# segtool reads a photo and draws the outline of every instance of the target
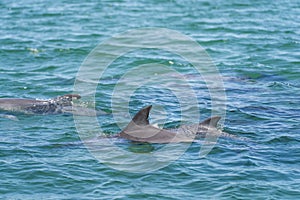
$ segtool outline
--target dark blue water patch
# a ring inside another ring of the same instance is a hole
[[[267,119],[274,117],[277,117],[279,115],[285,114],[285,111],[281,111],[277,108],[269,106],[249,106],[241,108],[239,110],[244,113],[250,116],[254,116],[258,118]]]
[[[240,74],[241,79],[250,79],[258,81],[286,81],[288,80],[284,77],[277,74],[274,74],[274,72],[271,72],[271,73],[267,71],[263,72],[258,71],[257,69],[252,69],[254,70],[242,70],[240,71],[241,75]]]
[[[284,144],[285,144],[289,146],[290,145],[293,143],[295,144],[299,144],[300,140],[294,137],[287,135],[285,136],[279,136],[272,138],[267,142],[271,144],[277,143]]]

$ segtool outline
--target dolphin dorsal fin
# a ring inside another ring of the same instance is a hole
[[[148,121],[149,115],[149,113],[152,107],[152,105],[148,105],[150,106],[147,106],[143,108],[133,117],[132,121],[137,125],[149,125],[149,119]]]
[[[222,118],[219,116],[215,116],[208,118],[200,123],[200,125],[212,127],[216,127],[218,123],[218,121]]]

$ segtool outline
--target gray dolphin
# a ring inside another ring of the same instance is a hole
[[[10,98],[0,98],[0,110],[5,112],[12,113],[35,114],[39,114],[43,115],[48,114],[68,114],[87,115],[102,114],[105,112],[99,111],[99,112],[88,108],[82,107],[78,107],[73,106],[73,100],[81,99],[81,96],[77,94],[66,94],[68,95],[59,96],[55,98],[47,100],[26,99]],[[5,117],[8,115],[2,115]]]
[[[193,142],[196,137],[201,136],[205,136],[208,132],[217,136],[224,134],[216,128],[217,124],[221,117],[216,116],[209,118],[198,124],[188,125],[183,125],[176,129],[161,129],[150,124],[148,119],[150,111],[152,107],[151,105],[142,109],[136,114],[128,125],[120,132],[118,136],[132,141],[138,142],[157,143],[166,143],[189,142]]]

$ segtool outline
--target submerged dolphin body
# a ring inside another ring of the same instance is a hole
[[[166,143],[189,142],[193,142],[196,137],[201,136],[205,136],[208,132],[216,136],[220,136],[224,133],[216,129],[217,124],[221,117],[216,116],[209,118],[198,124],[190,125],[183,125],[176,129],[161,129],[150,124],[148,119],[150,110],[152,106],[151,105],[142,109],[134,116],[132,120],[119,134],[120,137],[133,141],[137,142],[158,143]]]
[[[64,112],[64,108],[72,106],[72,103],[73,99],[79,99],[81,95],[69,94],[68,95],[60,96],[53,99],[47,100],[26,99],[8,98],[4,98],[0,99],[0,110],[9,112],[13,112],[29,114],[57,114],[62,113]]]
[[[48,114],[71,114],[84,115],[103,114],[88,108],[82,107],[73,107],[73,100],[81,99],[81,96],[77,94],[68,94],[61,96],[48,100],[23,99],[11,98],[4,98],[0,99],[0,111],[11,113],[35,114],[45,115]],[[2,115],[6,117],[11,115]]]

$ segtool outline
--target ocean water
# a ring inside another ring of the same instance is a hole
[[[82,135],[78,132],[72,115],[17,115],[18,121],[0,117],[0,199],[223,199],[300,199],[300,53],[300,2],[295,0],[287,1],[201,1],[166,0],[154,1],[94,1],[51,1],[27,0],[13,1],[1,0],[0,5],[1,16],[0,37],[0,98],[30,98],[47,99],[73,92],[80,68],[92,50],[115,35],[139,28],[151,27],[174,30],[193,39],[204,48],[219,71],[226,96],[226,115],[223,126],[223,130],[237,138],[219,138],[211,152],[204,158],[198,157],[203,140],[192,144],[176,159],[153,171],[145,168],[134,169],[144,163],[155,169],[156,165],[143,158],[164,148],[160,145],[134,144],[120,140],[116,141],[116,146],[142,159],[123,164],[121,156],[114,160],[114,165],[103,162],[81,141]],[[110,114],[97,117],[100,133],[113,134],[120,130],[115,120],[119,120],[121,127],[127,124],[132,115],[145,105],[154,104],[151,122],[171,128],[178,126],[183,118],[185,124],[208,118],[214,108],[211,97],[203,78],[193,70],[191,63],[178,55],[163,50],[168,44],[161,38],[161,32],[156,32],[162,49],[136,49],[118,57],[104,73],[96,88],[95,95],[96,107],[109,113],[117,113],[114,117]],[[141,83],[145,73],[151,74],[162,73],[163,66],[176,70],[163,72],[172,81]],[[194,104],[189,98],[184,98],[190,94],[180,85],[181,75],[187,80],[198,102]],[[164,159],[174,156],[175,151],[188,144],[178,144],[169,149]],[[124,79],[125,72],[139,66],[145,67]],[[178,89],[183,97],[183,105],[171,89]],[[106,159],[117,155],[108,147],[105,152]],[[102,139],[93,140],[95,146],[104,146]],[[195,49],[187,49],[188,55],[193,55]],[[174,50],[181,50],[182,44],[178,43]],[[120,112],[129,108],[130,115]],[[84,91],[90,95],[93,91],[88,88]],[[119,90],[113,90],[118,86],[126,85]],[[132,90],[130,95],[124,88]],[[94,131],[99,132],[96,125]]]

